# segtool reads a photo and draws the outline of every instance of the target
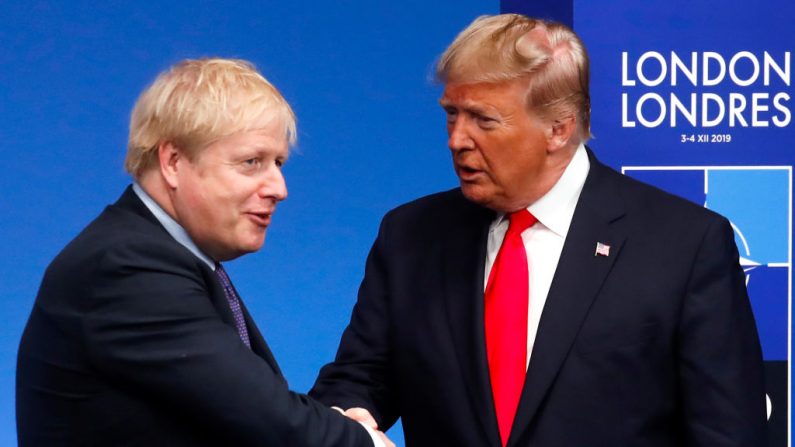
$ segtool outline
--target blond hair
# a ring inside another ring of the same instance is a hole
[[[439,59],[436,69],[437,80],[444,83],[473,83],[482,82],[497,83],[526,77],[530,81],[525,100],[527,107],[547,119],[554,120],[572,116],[576,117],[581,141],[588,140],[590,132],[589,59],[583,43],[571,29],[563,24],[536,19],[517,14],[505,14],[492,16],[481,16],[460,33]]]
[[[264,78],[250,62],[235,59],[206,58],[195,60],[183,60],[159,75],[151,85],[141,94],[132,110],[125,169],[136,178],[157,163],[159,143],[166,141],[171,142],[190,156],[195,156],[211,142],[237,132],[263,128],[273,123],[282,127],[289,142],[294,145],[296,138],[296,120],[293,111],[277,89]]]

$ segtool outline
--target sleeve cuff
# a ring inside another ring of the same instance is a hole
[[[374,447],[386,447],[385,444],[380,437],[377,432],[376,432],[371,428],[363,423],[359,422],[361,423],[359,424],[363,426],[370,436],[373,442]]]

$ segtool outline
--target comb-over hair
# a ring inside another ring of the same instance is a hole
[[[589,60],[585,47],[577,35],[566,25],[532,18],[517,14],[504,14],[492,16],[481,16],[461,32],[441,56],[436,68],[436,79],[443,83],[476,83],[480,82],[497,83],[522,78],[529,79],[529,87],[525,99],[527,107],[547,119],[554,120],[571,116],[576,117],[581,141],[588,140],[590,133]]]

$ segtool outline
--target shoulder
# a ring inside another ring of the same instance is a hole
[[[137,278],[148,281],[155,280],[175,280],[180,277],[198,283],[203,275],[202,262],[176,241],[157,223],[135,212],[112,204],[77,235],[54,259],[46,269],[39,294],[41,300],[67,296],[81,297],[81,301],[87,304],[90,297],[97,295],[96,289],[120,280],[127,284],[134,284]]]
[[[178,255],[183,252],[189,254],[186,250],[167,233],[157,222],[128,209],[111,204],[97,218],[86,226],[59,254],[59,258],[77,259],[89,257],[107,257],[108,253],[126,252],[137,253],[142,257],[150,258],[163,256],[173,252]]]
[[[397,207],[385,214],[380,226],[376,244],[383,249],[396,249],[401,251],[419,250],[423,251],[445,240],[458,240],[463,236],[487,227],[494,216],[494,212],[467,200],[457,187],[451,190],[422,197]]]
[[[592,163],[593,177],[589,177],[581,199],[589,200],[588,194],[594,194],[597,198],[599,194],[606,194],[600,201],[613,200],[618,200],[630,217],[640,219],[651,224],[674,225],[688,225],[692,228],[701,225],[710,226],[716,222],[729,223],[723,216],[705,207],[703,203],[695,203],[651,185],[620,173],[598,162]]]
[[[397,207],[387,213],[384,219],[405,224],[425,225],[433,227],[441,225],[450,225],[454,223],[469,222],[473,220],[492,219],[494,212],[471,202],[465,198],[459,187],[449,190],[422,197]]]

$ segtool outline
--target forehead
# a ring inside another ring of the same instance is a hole
[[[452,83],[446,84],[440,102],[443,107],[451,106],[463,108],[482,109],[495,109],[524,107],[527,88],[527,81],[523,79],[517,79],[508,81],[498,82]]]
[[[265,153],[276,156],[285,157],[289,154],[289,145],[286,131],[283,126],[277,125],[271,125],[266,127],[236,132],[216,140],[207,146],[204,152],[214,152],[219,155],[223,154],[232,155],[239,153],[244,154],[256,155],[258,153]]]

